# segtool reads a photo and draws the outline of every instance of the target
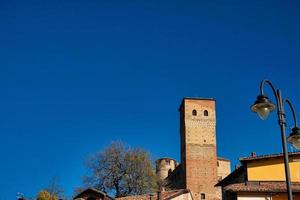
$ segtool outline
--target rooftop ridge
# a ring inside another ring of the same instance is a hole
[[[283,156],[283,153],[276,153],[272,154],[268,154],[256,156],[240,157],[239,160],[242,161],[254,160],[259,159],[270,158],[274,158]],[[296,151],[298,152],[288,152],[289,157],[291,155],[300,155],[300,151]]]

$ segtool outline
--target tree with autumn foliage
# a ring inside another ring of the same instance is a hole
[[[36,200],[58,200],[58,197],[54,195],[51,195],[47,190],[43,190],[39,192],[37,197]]]
[[[86,185],[94,187],[105,192],[114,193],[116,197],[120,197],[130,195],[134,195],[143,194],[155,191],[157,188],[157,180],[150,157],[149,153],[144,150],[140,148],[131,148],[126,146],[122,142],[118,141],[119,142],[114,142],[109,146],[103,150],[93,155],[88,161],[88,167],[89,175],[84,178]]]

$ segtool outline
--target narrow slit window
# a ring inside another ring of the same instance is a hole
[[[197,110],[194,109],[192,112],[193,117],[194,116],[197,116]]]
[[[206,110],[204,110],[204,116],[208,116],[208,111]]]
[[[205,193],[201,193],[201,200],[204,200],[205,198]]]

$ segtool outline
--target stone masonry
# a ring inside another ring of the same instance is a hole
[[[182,120],[180,121],[181,147],[181,163],[183,164],[183,168],[185,172],[185,187],[190,189],[193,193],[195,199],[218,199],[217,190],[214,186],[217,182],[217,166],[216,143],[216,126],[215,103],[214,99],[197,99],[185,98],[182,103],[180,109],[180,115]]]
[[[173,163],[167,168],[164,166],[160,166],[160,163],[165,164],[165,160],[160,159],[157,163],[158,171],[160,175],[164,174],[161,178],[164,182],[166,187],[170,189],[178,189],[180,188],[189,189],[192,193],[194,200],[200,200],[204,199],[213,200],[221,199],[221,193],[220,188],[214,186],[218,183],[218,182],[230,173],[230,161],[226,159],[217,157],[216,150],[216,124],[215,101],[214,99],[197,98],[184,98],[179,108],[180,116],[180,130],[181,152],[181,163],[173,170]],[[166,172],[162,172],[162,170],[169,170]],[[170,158],[171,162],[175,161]],[[168,175],[165,179],[166,173]]]

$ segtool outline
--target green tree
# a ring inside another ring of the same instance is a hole
[[[130,195],[134,195],[147,193],[155,191],[157,188],[157,181],[156,177],[149,154],[144,150],[140,148],[131,148],[127,147],[121,142],[114,142],[105,149],[97,153],[90,158],[88,162],[88,169],[90,175],[85,177],[85,182],[87,186],[92,186],[98,189],[106,192],[110,192],[115,193],[115,197],[120,197]]]

